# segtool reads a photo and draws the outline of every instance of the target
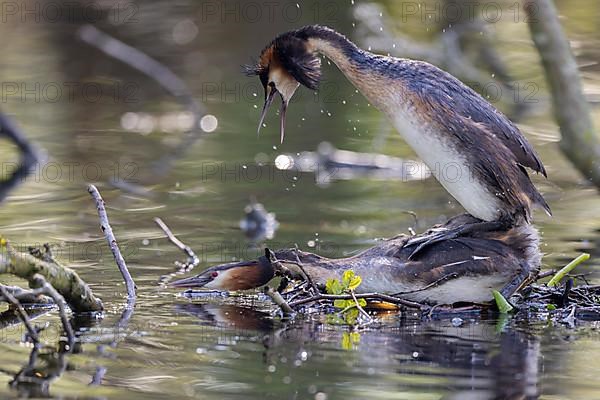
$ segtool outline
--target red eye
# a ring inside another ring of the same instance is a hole
[[[218,276],[218,272],[215,271],[211,273],[211,277],[214,278],[216,278]]]

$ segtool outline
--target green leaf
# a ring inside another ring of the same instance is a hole
[[[356,332],[344,332],[342,336],[342,348],[345,350],[350,350],[352,349],[354,345],[358,345],[360,342],[360,333]]]
[[[344,289],[348,289],[352,280],[354,279],[355,275],[354,271],[352,270],[347,270],[343,273],[342,280],[342,287],[343,285]]]
[[[547,284],[548,287],[552,287],[557,285],[561,280],[577,266],[581,263],[589,259],[591,255],[587,253],[583,253],[569,263],[555,274]]]
[[[346,324],[346,321],[338,316],[337,314],[327,314],[326,317],[325,321],[329,324],[334,325],[342,325]]]
[[[334,295],[338,295],[342,294],[343,290],[343,289],[340,283],[337,279],[328,279],[326,283],[326,293]]]
[[[500,313],[504,314],[508,313],[514,309],[514,308],[504,297],[499,291],[495,290],[492,291],[492,292],[498,308],[500,312]]]
[[[334,307],[339,309],[343,309],[348,307],[354,305],[353,301],[346,300],[342,299],[338,299],[334,301]]]
[[[344,318],[346,322],[350,325],[354,325],[356,323],[359,313],[358,309],[356,308],[352,308],[344,313]]]
[[[367,303],[366,299],[358,299],[358,303],[361,307],[365,307],[367,304]]]
[[[350,290],[354,290],[359,287],[359,286],[362,282],[362,278],[359,276],[354,276],[351,280],[348,286],[349,291]]]
[[[553,311],[557,309],[557,307],[553,304],[547,304],[547,310],[549,311]]]

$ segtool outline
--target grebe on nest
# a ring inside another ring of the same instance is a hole
[[[319,287],[324,288],[327,279],[332,278],[340,279],[344,271],[351,269],[362,278],[362,283],[356,291],[360,293],[375,292],[385,294],[394,294],[408,300],[432,304],[451,304],[459,302],[483,303],[492,300],[492,290],[498,290],[507,298],[537,275],[540,264],[539,239],[537,231],[533,226],[527,224],[506,230],[481,232],[474,236],[466,235],[433,243],[423,250],[417,259],[409,259],[417,244],[412,242],[413,237],[402,235],[384,241],[352,257],[336,259],[327,258],[295,249],[274,250],[275,258],[281,262],[300,279],[303,275],[296,264],[299,259],[305,271]],[[171,286],[181,288],[202,288],[231,291],[257,288],[269,282],[275,275],[275,269],[267,257],[263,256],[255,260],[212,266],[198,275],[172,282]],[[452,229],[468,223],[472,223],[477,219],[467,214],[463,214],[452,219],[442,226],[417,237],[422,238],[436,234],[437,229]]]

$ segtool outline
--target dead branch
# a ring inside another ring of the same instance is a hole
[[[294,310],[290,306],[284,299],[280,293],[276,291],[272,288],[267,285],[264,290],[265,294],[270,297],[275,304],[280,307],[284,314],[288,316],[294,314]]]
[[[0,285],[6,291],[19,301],[22,304],[53,304],[52,299],[39,293],[34,290],[28,290],[15,286],[10,286]],[[0,301],[7,301],[6,296],[0,296]]]
[[[363,316],[367,318],[368,323],[372,322],[373,320],[370,315],[366,312],[360,304],[357,297],[353,290],[350,290],[350,294],[355,303],[355,305],[359,311]]]
[[[66,334],[69,347],[69,350],[71,350],[75,341],[75,336],[67,315],[67,308],[65,300],[61,294],[50,284],[46,280],[41,274],[35,274],[33,277],[33,283],[40,289],[42,293],[52,298],[58,307],[61,320]]]
[[[6,288],[6,287],[0,284],[0,292],[4,298],[6,300],[14,307],[19,317],[26,328],[29,336],[34,343],[37,344],[39,343],[39,338],[35,329],[31,324],[28,316],[21,304]]]
[[[163,220],[157,217],[154,220],[156,223],[163,231],[171,243],[175,245],[179,249],[186,254],[188,258],[187,262],[183,263],[178,261],[174,262],[180,267],[180,272],[189,272],[199,264],[200,260],[192,249],[181,241],[174,235],[170,229]]]
[[[101,300],[95,297],[88,285],[80,278],[76,272],[71,269],[60,264],[55,260],[44,260],[27,253],[23,253],[15,250],[7,240],[2,239],[2,243],[4,247],[4,251],[0,259],[0,273],[5,273],[12,274],[29,281],[30,286],[34,287],[33,280],[34,274],[41,274],[65,299],[71,308],[77,312],[102,311],[103,307]]]
[[[429,306],[388,295],[377,293],[364,293],[360,294],[356,294],[355,299],[377,300],[404,306],[411,309],[415,309],[423,311],[429,309]],[[304,304],[313,303],[322,300],[336,300],[340,299],[347,300],[352,300],[354,299],[352,295],[339,295],[319,294],[310,297],[298,300],[289,304],[291,308],[294,308]]]
[[[135,284],[130,274],[124,259],[120,251],[118,243],[111,228],[105,208],[105,203],[98,190],[94,185],[88,185],[88,191],[96,203],[96,206],[100,220],[101,228],[112,252],[118,267],[124,279],[129,300],[136,298],[136,289]]]

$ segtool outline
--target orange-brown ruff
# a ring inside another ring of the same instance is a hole
[[[530,222],[533,206],[542,206],[550,215],[550,208],[530,180],[526,167],[546,176],[546,171],[539,157],[516,126],[505,116],[474,91],[449,74],[428,63],[378,55],[362,50],[342,35],[326,27],[308,26],[278,36],[264,49],[257,64],[246,69],[249,74],[258,74],[265,89],[266,98],[273,99],[274,94],[279,93],[286,107],[298,84],[316,89],[321,76],[318,52],[331,59],[351,82],[355,85],[372,104],[385,113],[410,146],[429,167],[436,178],[453,197],[472,215],[483,221],[500,223],[484,225],[488,229],[512,226]],[[282,136],[285,117],[282,113]],[[263,117],[270,104],[266,102]]]

